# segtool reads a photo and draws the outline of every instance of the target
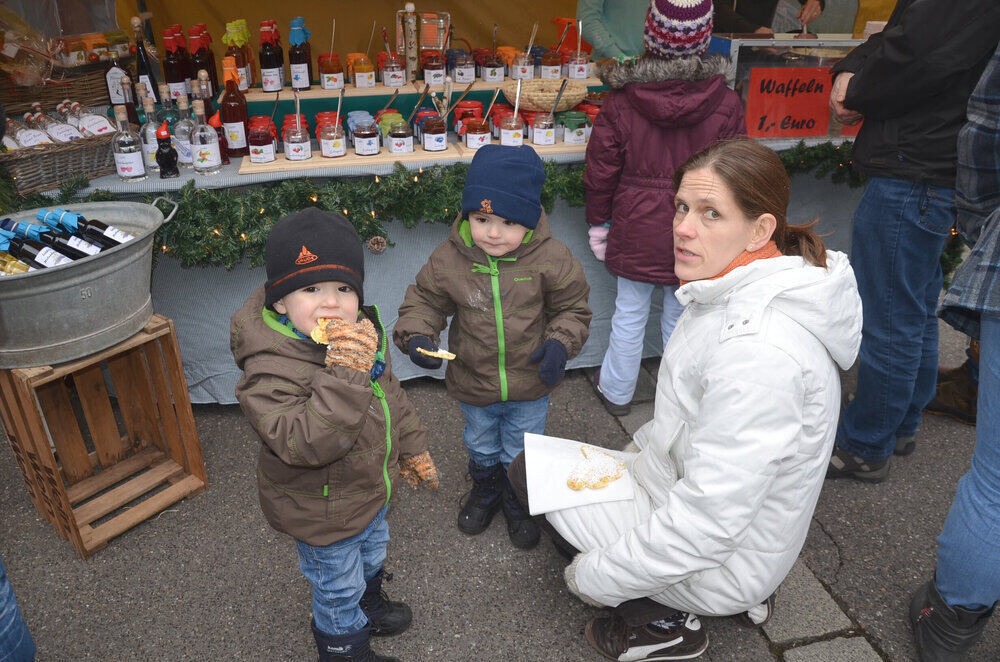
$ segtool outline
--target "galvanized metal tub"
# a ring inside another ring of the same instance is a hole
[[[18,275],[0,277],[0,369],[39,366],[65,362],[95,353],[130,337],[143,328],[152,316],[150,286],[152,247],[155,231],[174,216],[178,206],[167,198],[157,198],[153,204],[126,202],[103,202],[70,204],[70,210],[120,228],[134,235],[135,239],[109,250],[63,265]],[[36,209],[12,213],[9,218],[37,223]],[[160,200],[174,206],[166,219],[154,204]]]

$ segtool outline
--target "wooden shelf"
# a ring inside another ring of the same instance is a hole
[[[424,84],[420,81],[416,81],[399,88],[386,87],[380,83],[372,88],[356,88],[349,84],[345,89],[345,98],[379,96],[388,96],[398,89],[400,95],[419,95],[423,90]],[[270,92],[263,92],[258,87],[244,93],[247,103],[273,101],[277,93],[281,101],[294,101],[294,95],[290,87],[284,87],[280,93]],[[299,92],[300,100],[325,99],[336,99],[339,95],[340,90],[325,90],[314,84],[309,90]],[[483,91],[492,91],[500,87],[503,83],[489,83],[478,80],[473,85],[472,92]],[[600,78],[592,77],[581,81],[588,87],[594,87],[604,85]],[[455,83],[453,87],[453,96],[456,100],[467,85]],[[444,91],[444,86],[431,86],[430,91],[440,93]]]
[[[587,145],[567,144],[562,142],[558,142],[552,145],[540,146],[531,144],[527,140],[524,144],[532,147],[541,158],[551,155],[564,154],[585,153]],[[464,143],[456,146],[463,159],[471,160],[475,154],[476,150],[467,148]],[[499,141],[494,140],[492,144],[499,144]]]

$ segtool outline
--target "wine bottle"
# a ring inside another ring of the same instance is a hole
[[[0,249],[4,250],[28,265],[36,268],[53,267],[72,262],[71,258],[49,247],[33,241],[19,238],[13,233],[0,228]]]
[[[124,243],[135,238],[132,234],[124,230],[95,219],[87,219],[83,215],[58,208],[52,210],[40,209],[35,217],[50,226],[60,226],[72,233],[82,234],[86,238],[93,238],[99,241],[109,242],[113,246]]]
[[[225,84],[225,91],[219,103],[221,116],[226,135],[227,155],[231,157],[249,155],[247,140],[248,110],[245,98],[238,88],[238,76],[235,59],[231,57],[223,57],[223,72]]]
[[[80,259],[100,252],[100,248],[75,236],[64,237],[54,234],[48,226],[30,223],[24,221],[20,222],[7,218],[0,221],[0,229],[13,233],[20,238],[34,241],[44,246],[48,246],[72,259]]]
[[[136,51],[136,68],[138,81],[145,83],[150,95],[158,102],[158,77],[156,72],[159,67],[151,56],[149,52],[142,34],[142,20],[138,17],[132,17],[130,22],[133,32]],[[131,118],[130,112],[130,120],[137,124],[137,120]]]
[[[105,71],[105,80],[111,105],[117,105],[125,103],[125,97],[122,88],[121,78],[128,73],[125,67],[119,62],[117,52],[113,48],[109,53],[110,60]]]
[[[206,70],[209,76],[210,86],[210,94],[219,89],[214,54],[210,48],[211,38],[204,23],[191,27],[188,31],[190,39],[192,85],[196,85],[197,75],[200,70]]]
[[[114,106],[116,120],[118,124],[118,132],[113,136],[112,143],[113,154],[117,173],[121,180],[127,182],[143,181],[147,177],[145,169],[141,140],[139,134],[134,131],[128,119],[128,113],[125,105]]]

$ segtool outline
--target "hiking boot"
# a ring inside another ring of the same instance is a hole
[[[592,387],[595,393],[608,413],[614,416],[624,416],[629,414],[631,410],[631,403],[619,405],[608,400],[599,387],[600,368],[594,374]]]
[[[369,621],[371,629],[370,636],[392,636],[400,634],[409,628],[412,620],[412,611],[405,603],[390,601],[386,593],[382,588],[383,581],[392,581],[392,575],[381,568],[374,577],[366,581],[366,589],[360,601],[360,606]]]
[[[748,628],[760,628],[769,621],[773,614],[775,605],[776,594],[772,593],[766,600],[755,606],[743,613],[737,614],[732,617],[738,624]]]
[[[500,463],[488,467],[482,466],[469,459],[469,474],[473,482],[473,487],[467,495],[459,513],[457,524],[459,529],[463,532],[470,535],[477,535],[485,531],[489,526],[494,516],[501,507],[501,492],[500,483],[503,469]]]
[[[507,524],[508,534],[512,544],[521,549],[532,549],[538,544],[540,537],[540,530],[538,526],[519,501],[505,472],[502,476],[503,491],[502,496],[502,508]]]
[[[936,396],[925,408],[926,413],[947,416],[969,425],[976,425],[977,411],[978,384],[972,380],[967,361],[951,379],[938,382]]]
[[[585,634],[589,644],[609,660],[636,662],[649,661],[684,660],[697,658],[707,649],[708,640],[697,616],[678,611],[674,616],[637,627],[629,626],[618,615],[593,619],[586,625]]]
[[[889,460],[882,460],[878,461],[868,460],[855,456],[835,445],[827,470],[826,479],[852,478],[863,482],[878,483],[884,481],[889,471]]]
[[[363,630],[341,635],[330,635],[318,629],[313,618],[311,625],[319,654],[319,662],[400,662],[397,658],[378,655],[370,649],[370,628],[366,626]]]
[[[932,580],[917,590],[910,601],[909,615],[917,651],[920,662],[960,662],[966,658],[966,653],[978,640],[983,630],[989,621],[994,607],[970,610],[959,607],[950,607],[941,596]]]

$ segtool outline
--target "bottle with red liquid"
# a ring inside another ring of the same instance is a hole
[[[245,97],[238,88],[239,76],[237,72],[235,59],[227,56],[223,61],[223,73],[225,84],[225,91],[219,103],[221,118],[228,144],[227,151],[229,156],[245,156],[249,154],[247,139],[248,112]]]
[[[198,24],[188,30],[190,41],[192,85],[196,79],[196,73],[201,70],[206,70],[209,75],[210,89],[208,94],[214,94],[219,88],[214,54],[210,47],[211,39],[205,24]]]
[[[239,88],[242,92],[248,90],[251,84],[250,64],[246,59],[245,51],[242,42],[243,36],[235,22],[231,22],[226,24],[227,30],[222,38],[222,42],[227,45],[227,49],[224,53],[224,57],[234,57],[237,63],[237,69],[240,74],[240,79]]]
[[[175,24],[170,26],[174,32],[173,34],[179,57],[183,64],[185,75],[186,94],[191,94],[191,82],[194,77],[193,73],[192,59],[187,47],[187,43],[182,24]]]
[[[173,35],[173,27],[162,30],[165,54],[162,62],[164,77],[169,89],[171,96],[175,99],[181,95],[187,93],[188,80],[190,63],[182,58]]]
[[[221,156],[222,164],[227,165],[230,163],[228,155],[228,147],[225,133],[220,115],[221,111],[217,111],[208,121],[208,125],[216,130]]]
[[[260,21],[260,47],[258,52],[260,64],[262,91],[267,92],[275,92],[282,90],[284,78],[284,62],[283,51],[278,42],[278,35],[272,21]]]

